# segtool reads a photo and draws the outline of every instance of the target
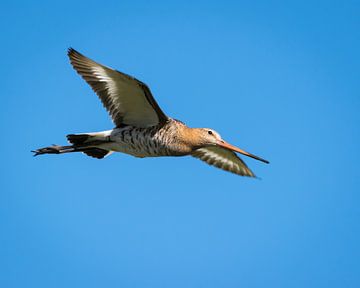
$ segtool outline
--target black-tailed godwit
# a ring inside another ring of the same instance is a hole
[[[212,129],[206,128],[189,128],[185,124],[166,115],[161,109],[153,97],[147,85],[133,77],[100,64],[88,58],[71,48],[67,52],[74,68],[91,87],[98,96],[109,113],[116,127],[114,129],[101,132],[76,134],[67,135],[67,139],[73,145],[63,146],[55,145],[34,150],[34,156],[42,154],[59,154],[73,152],[82,152],[90,156],[100,159],[114,152],[120,152],[139,157],[182,156],[191,155],[209,164],[233,173],[244,176],[255,177],[254,173],[246,165],[234,152],[236,152],[267,163],[268,161],[247,152],[224,141],[218,133]]]

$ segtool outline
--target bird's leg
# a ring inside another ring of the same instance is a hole
[[[79,151],[72,145],[68,146],[53,145],[51,146],[50,146],[31,151],[31,152],[36,153],[32,156],[36,156],[44,154],[59,154],[73,152]]]

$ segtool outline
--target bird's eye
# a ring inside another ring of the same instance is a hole
[[[213,135],[213,133],[210,129],[208,132],[209,135]]]

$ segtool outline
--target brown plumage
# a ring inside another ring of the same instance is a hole
[[[55,145],[34,150],[35,155],[46,154],[60,154],[72,152],[82,152],[92,157],[100,159],[114,152],[123,152],[138,157],[181,156],[190,155],[218,168],[240,175],[254,177],[255,175],[235,153],[237,152],[269,164],[269,162],[257,156],[251,154],[224,141],[216,131],[206,128],[190,128],[180,121],[168,117],[160,108],[147,85],[133,77],[98,63],[84,56],[70,47],[68,54],[74,68],[89,85],[98,96],[109,113],[116,127],[111,130],[100,132],[67,135],[67,139],[73,145],[67,146]]]

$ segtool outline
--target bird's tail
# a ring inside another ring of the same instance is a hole
[[[87,155],[99,159],[101,159],[108,155],[112,153],[112,151],[107,150],[96,147],[96,146],[105,142],[104,140],[100,140],[98,135],[90,134],[70,134],[66,136],[68,140],[72,145],[65,146],[55,145],[50,146],[33,150],[34,156],[45,154],[60,154],[76,152],[82,152]]]

